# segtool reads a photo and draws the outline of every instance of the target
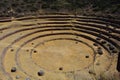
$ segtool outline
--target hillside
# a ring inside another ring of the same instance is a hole
[[[1,0],[0,3],[0,15],[3,16],[11,16],[11,12],[15,17],[15,15],[22,14],[26,14],[30,13],[30,14],[38,12],[36,13],[46,13],[61,12],[77,14],[88,15],[106,15],[110,14],[115,15],[119,15],[120,13],[120,1],[118,0]]]

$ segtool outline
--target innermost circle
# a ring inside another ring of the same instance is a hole
[[[56,71],[60,71],[59,68],[60,67],[65,68],[61,71],[70,71],[79,70],[83,69],[88,66],[93,62],[93,50],[88,46],[80,42],[79,41],[77,45],[76,42],[77,41],[69,40],[53,40],[55,41],[50,41],[45,43],[44,45],[40,45],[35,48],[37,51],[37,52],[35,55],[33,52],[32,57],[33,61],[42,68],[46,69],[47,70]],[[86,59],[85,56],[89,56],[90,57]]]

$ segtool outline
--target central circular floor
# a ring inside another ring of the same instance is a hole
[[[42,68],[47,70],[56,71],[63,71],[67,72],[68,71],[72,71],[84,69],[84,68],[89,66],[93,61],[93,57],[94,53],[92,49],[88,46],[80,42],[78,42],[70,40],[56,40],[52,41],[46,42],[44,44],[40,45],[35,48],[36,52],[33,52],[32,54],[32,58],[34,62]]]

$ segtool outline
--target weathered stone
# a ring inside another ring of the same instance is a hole
[[[43,76],[44,75],[44,71],[42,70],[41,70],[38,72],[38,76]]]
[[[16,72],[16,67],[12,67],[11,70],[11,72]]]
[[[20,76],[18,75],[16,75],[16,79],[20,79]]]

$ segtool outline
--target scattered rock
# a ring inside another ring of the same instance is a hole
[[[16,72],[16,67],[12,67],[11,70],[11,72]]]
[[[78,44],[78,42],[74,42],[77,44]]]
[[[103,52],[101,48],[97,48],[99,49],[97,50],[98,54],[102,55],[103,53]]]
[[[96,65],[99,66],[100,64],[101,63],[97,62]]]
[[[98,47],[98,49],[103,49],[100,47]]]
[[[63,70],[63,67],[60,67],[59,70]]]
[[[112,53],[117,53],[117,50],[112,50]]]
[[[102,44],[106,44],[107,42],[103,40],[104,41],[101,41]]]
[[[15,51],[13,50],[15,49],[11,49],[11,52]]]
[[[89,70],[89,74],[97,75],[96,74],[96,73],[91,70]]]
[[[29,50],[25,50],[28,52],[29,52]]]
[[[37,51],[35,50],[32,52],[37,53]]]
[[[20,79],[20,76],[18,75],[16,75],[16,79]]]
[[[44,71],[42,70],[41,70],[38,72],[38,76],[43,76],[44,75]]]
[[[114,50],[115,49],[111,44],[109,47],[110,50]]]
[[[89,58],[89,56],[85,56],[85,58]]]
[[[30,78],[26,78],[25,80],[32,80]]]
[[[97,43],[93,43],[94,46],[98,46],[98,44]]]
[[[34,45],[34,43],[30,43],[33,45]]]
[[[98,37],[95,39],[98,40],[98,41],[102,39]]]

